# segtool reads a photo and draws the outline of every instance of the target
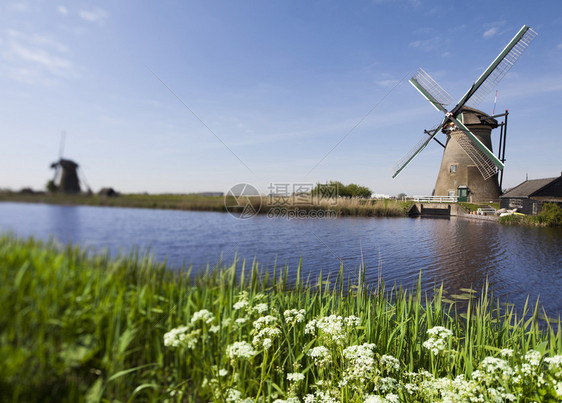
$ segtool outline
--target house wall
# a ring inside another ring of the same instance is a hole
[[[527,197],[500,197],[500,208],[503,208],[511,210],[517,208],[518,212],[528,215],[533,215],[533,203],[536,204],[535,209],[540,208],[536,203],[540,203],[542,208],[542,203],[535,200],[530,199]],[[541,210],[537,210],[536,214]]]

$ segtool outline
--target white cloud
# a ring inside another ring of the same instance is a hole
[[[0,38],[3,43],[0,59],[3,63],[3,71],[14,80],[31,84],[35,84],[52,85],[57,83],[60,78],[72,78],[77,76],[76,70],[73,63],[66,55],[68,50],[66,46],[51,37],[47,35],[35,34],[28,34],[18,31],[12,29],[8,29],[4,38]]]
[[[502,21],[497,21],[486,24],[484,26],[485,32],[484,30],[483,37],[485,39],[489,39],[495,36],[499,33],[500,33],[500,28],[505,25],[506,21],[500,20]]]
[[[434,37],[432,38],[423,40],[419,40],[415,41],[409,43],[408,47],[419,49],[427,52],[432,50],[440,46],[441,45],[441,41],[439,37]]]
[[[483,34],[483,38],[487,39],[491,38],[496,35],[499,29],[499,27],[492,27],[484,32]]]
[[[68,9],[65,7],[61,5],[60,4],[57,8],[57,10],[60,14],[65,15],[69,14],[68,13]]]
[[[383,87],[390,87],[397,84],[398,82],[398,80],[386,79],[388,80],[382,80],[376,81],[376,84]]]
[[[10,38],[25,42],[31,45],[41,47],[45,46],[53,49],[59,52],[67,52],[68,48],[66,46],[47,35],[33,34],[29,35],[13,29],[8,29],[7,33]]]
[[[97,9],[87,10],[80,10],[78,14],[84,20],[102,25],[109,16],[108,12],[100,8],[95,8]]]

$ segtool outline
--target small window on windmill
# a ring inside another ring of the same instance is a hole
[[[450,164],[450,173],[456,173],[457,171],[457,166],[456,164],[452,164],[451,166]]]
[[[454,197],[455,195],[455,190],[449,190],[448,192],[448,196],[450,197]]]

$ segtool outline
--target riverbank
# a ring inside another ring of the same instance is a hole
[[[474,397],[481,401],[502,400],[549,401],[561,399],[562,341],[560,322],[539,324],[540,306],[528,303],[520,313],[499,303],[487,289],[478,297],[472,289],[447,301],[441,288],[428,297],[417,290],[385,289],[383,284],[370,288],[365,285],[361,272],[348,284],[341,273],[335,278],[305,284],[298,274],[294,287],[288,287],[286,270],[260,274],[254,266],[217,267],[195,275],[189,270],[177,274],[145,255],[132,254],[113,259],[106,255],[91,256],[83,249],[0,236],[0,347],[3,359],[0,382],[5,401],[89,401],[112,400],[172,401],[357,402],[392,401],[432,402],[445,400],[460,401]],[[463,312],[458,311],[456,299],[464,304]]]
[[[260,214],[278,214],[289,211],[298,211],[302,214],[313,211],[330,212],[335,216],[393,217],[405,217],[408,209],[412,203],[398,200],[382,200],[350,198],[319,199],[305,195],[305,197],[242,197],[237,200],[233,197],[180,194],[122,194],[112,197],[98,195],[41,193],[0,192],[0,201],[65,205],[78,205],[139,208],[229,212],[242,215],[250,204],[251,211]]]

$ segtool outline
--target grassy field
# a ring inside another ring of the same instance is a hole
[[[70,205],[80,205],[143,208],[187,210],[202,211],[235,212],[242,212],[247,201],[261,214],[267,214],[274,209],[282,208],[292,210],[297,209],[302,211],[319,210],[330,210],[335,212],[336,216],[404,216],[411,203],[394,200],[377,200],[350,198],[298,200],[292,197],[284,198],[255,197],[243,198],[237,202],[234,197],[172,194],[122,194],[116,197],[83,194],[69,195],[53,193],[35,194],[28,194],[16,192],[0,192],[0,201]],[[235,207],[238,202],[241,207]]]
[[[469,289],[447,301],[440,289],[428,296],[418,290],[385,289],[383,284],[367,287],[360,272],[349,282],[340,274],[308,284],[299,278],[293,286],[286,283],[286,267],[267,274],[243,263],[230,267],[208,268],[201,272],[171,272],[148,256],[134,253],[113,259],[105,255],[89,255],[85,250],[6,235],[0,237],[0,401],[111,402],[140,401],[184,402],[317,402],[558,401],[562,395],[562,342],[560,322],[541,322],[539,304],[529,304],[519,313],[495,300],[487,289],[479,295]]]

